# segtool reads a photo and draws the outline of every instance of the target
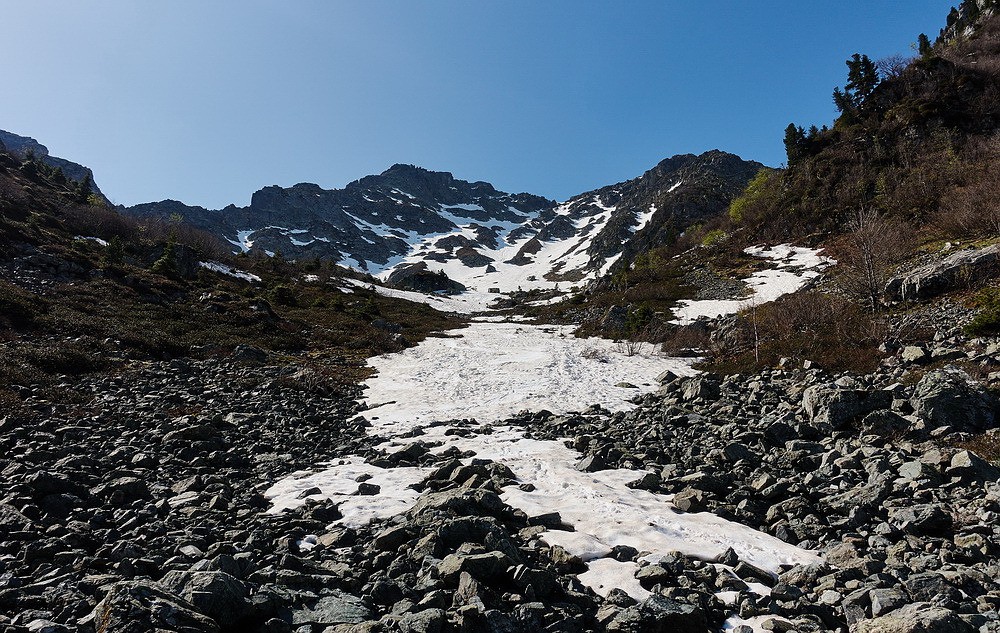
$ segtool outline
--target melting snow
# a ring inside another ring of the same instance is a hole
[[[653,378],[666,369],[682,374],[692,374],[688,360],[668,358],[651,351],[630,357],[616,351],[616,344],[603,338],[580,339],[573,336],[571,327],[541,327],[514,323],[478,322],[465,329],[451,331],[448,337],[427,339],[419,345],[399,353],[371,358],[369,363],[379,374],[367,382],[366,400],[372,408],[367,414],[377,433],[403,433],[413,426],[435,420],[473,418],[483,422],[499,421],[522,409],[560,411],[579,410],[596,403],[615,411],[635,408],[626,399],[655,387]],[[639,390],[616,387],[622,380],[640,386]],[[390,401],[395,404],[374,407]]]
[[[104,247],[108,246],[108,242],[101,238],[89,236],[78,236],[80,235],[74,237],[75,240],[81,240],[92,241]]]
[[[674,308],[674,322],[683,325],[691,323],[702,317],[713,318],[738,312],[749,307],[773,301],[781,296],[794,292],[802,288],[811,280],[819,276],[822,270],[836,262],[832,258],[819,255],[820,250],[783,244],[774,247],[756,246],[745,249],[746,254],[772,260],[779,264],[779,268],[760,271],[743,280],[753,293],[745,299],[721,300],[688,300],[680,301],[678,307]]]
[[[407,300],[416,303],[423,303],[441,311],[462,314],[474,314],[488,310],[490,304],[497,300],[498,295],[494,294],[477,292],[465,292],[458,295],[436,295],[389,288],[376,284],[367,283],[358,279],[346,278],[343,280],[355,286],[373,289],[379,295]]]
[[[253,274],[244,272],[221,263],[215,262],[199,262],[199,266],[218,273],[248,281],[255,282],[260,282],[262,278]]]
[[[243,253],[247,252],[253,247],[253,242],[250,238],[255,231],[253,230],[242,230],[237,232],[237,240],[226,240],[240,248]]]
[[[602,595],[618,586],[639,600],[649,594],[634,579],[635,563],[620,563],[607,557],[615,545],[629,545],[650,553],[649,560],[675,550],[711,561],[730,547],[750,563],[776,573],[782,565],[819,562],[818,556],[745,526],[705,513],[676,512],[669,497],[626,487],[644,473],[625,469],[583,473],[573,468],[580,455],[561,442],[527,439],[518,428],[500,427],[489,433],[462,438],[446,434],[447,426],[426,426],[430,421],[466,418],[495,423],[519,409],[561,411],[580,410],[595,402],[615,411],[633,408],[626,398],[654,388],[652,377],[666,369],[685,375],[694,373],[687,361],[648,353],[630,357],[620,354],[611,342],[598,339],[575,339],[567,328],[480,321],[445,338],[429,338],[413,349],[369,360],[378,373],[367,382],[368,417],[372,423],[372,432],[391,439],[383,446],[388,450],[413,440],[405,436],[416,427],[425,428],[421,439],[443,442],[437,452],[453,446],[508,465],[520,481],[535,484],[533,493],[507,487],[502,498],[531,515],[558,511],[575,532],[551,530],[540,535],[546,542],[562,546],[588,563],[588,570],[579,579]],[[302,504],[299,493],[314,486],[341,505],[347,525],[360,525],[373,518],[386,518],[407,509],[417,497],[409,486],[427,476],[427,468],[379,469],[353,456],[316,473],[295,473],[264,492],[273,501],[273,513]],[[370,475],[382,492],[373,496],[355,496],[359,475]],[[615,386],[623,380],[639,386],[636,390]]]

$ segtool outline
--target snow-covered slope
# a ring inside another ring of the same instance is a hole
[[[408,165],[395,165],[379,175],[366,177],[333,191],[311,184],[264,188],[254,194],[250,206],[210,210],[167,200],[123,209],[129,214],[148,217],[183,217],[185,222],[219,235],[238,252],[256,252],[296,259],[320,258],[375,275],[391,285],[428,291],[465,289],[481,291],[579,286],[602,275],[624,258],[669,238],[693,223],[720,212],[761,166],[715,150],[698,156],[684,155],[667,159],[638,178],[582,194],[560,204],[535,195],[502,193],[488,183],[460,181],[447,172],[434,172]]]
[[[468,417],[490,426],[521,409],[565,412],[597,403],[616,411],[635,407],[625,399],[655,389],[657,374],[667,369],[681,375],[694,373],[687,361],[652,353],[625,357],[609,340],[573,338],[571,330],[509,323],[478,322],[448,338],[432,338],[402,353],[369,359],[377,374],[367,381],[368,411],[363,415],[372,422],[371,433],[388,439],[383,446],[390,454],[413,441],[413,430],[421,427],[420,439],[438,447],[435,451],[455,449],[508,466],[518,481],[532,484],[533,488],[508,487],[502,499],[532,516],[557,512],[574,530],[548,530],[539,536],[550,545],[559,545],[586,562],[589,570],[578,578],[603,596],[616,586],[638,600],[650,595],[633,576],[638,564],[613,559],[613,547],[625,545],[647,552],[650,561],[677,550],[704,560],[716,560],[731,546],[744,561],[774,573],[784,565],[819,563],[820,557],[768,535],[708,513],[680,513],[669,497],[628,487],[644,473],[621,468],[586,473],[575,467],[581,455],[563,442],[529,439],[521,429],[502,426],[485,428],[463,427],[462,434],[449,431],[452,425],[435,422]],[[402,512],[411,507],[419,495],[411,486],[428,476],[431,467],[382,468],[356,456],[343,458],[316,471],[297,471],[267,489],[274,513],[305,503],[307,499],[333,498],[343,516],[340,522],[355,526]],[[380,490],[375,496],[357,496],[357,483],[362,476]]]

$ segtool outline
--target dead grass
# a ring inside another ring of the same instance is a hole
[[[783,357],[799,362],[808,360],[829,371],[848,371],[865,372],[873,370],[881,357],[878,347],[885,338],[887,328],[856,304],[844,298],[815,291],[806,291],[785,296],[774,302],[757,307],[756,314],[750,311],[740,313],[732,333],[714,349],[704,368],[721,373],[754,373],[762,368],[777,366]]]
[[[996,465],[1000,465],[1000,433],[993,431],[988,432],[978,435],[967,441],[958,443],[957,447],[971,451],[983,459]]]

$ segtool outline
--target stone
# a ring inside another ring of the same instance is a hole
[[[249,607],[247,600],[249,591],[245,583],[225,572],[219,571],[205,571],[187,572],[171,571],[162,578],[160,584],[191,603],[198,611],[212,618],[223,627],[227,628],[247,615]]]
[[[914,461],[905,462],[899,467],[898,473],[901,478],[909,480],[929,480],[933,483],[938,482],[941,477],[937,470],[930,465],[920,460],[912,460]]]
[[[994,425],[996,400],[981,387],[974,385],[966,373],[955,369],[948,369],[929,372],[917,383],[910,401],[916,415],[934,426],[942,427],[947,426],[963,431],[975,432],[990,428]]]
[[[693,605],[678,602],[672,599],[657,595],[652,595],[639,604],[622,610],[607,624],[606,630],[610,633],[703,633],[708,629],[706,614],[702,609]]]
[[[991,245],[982,248],[963,250],[953,254],[937,262],[916,268],[889,280],[884,288],[886,296],[895,301],[912,301],[932,297],[962,285],[967,285],[993,272],[1000,254],[1000,245]]]
[[[219,627],[213,619],[198,612],[190,603],[166,590],[158,584],[145,580],[120,581],[111,585],[103,599],[81,623],[92,625],[97,633],[124,633],[154,629],[169,631],[203,631],[207,633],[218,633]]]
[[[309,602],[306,606],[292,612],[292,625],[330,626],[340,624],[357,624],[369,619],[371,615],[370,610],[365,606],[360,598],[335,590],[332,594],[326,594],[313,601]]]
[[[426,609],[418,612],[405,614],[398,619],[397,623],[401,633],[442,633],[447,620],[446,613],[443,609]]]
[[[595,472],[608,469],[608,466],[601,457],[594,455],[590,455],[580,460],[575,467],[579,472]]]
[[[820,384],[806,388],[802,397],[802,407],[813,423],[828,424],[835,429],[839,429],[848,424],[876,410],[889,408],[893,400],[891,392],[881,390],[847,389],[828,384]]]
[[[681,384],[681,395],[682,399],[689,402],[697,400],[713,400],[719,397],[719,383],[716,377],[706,374],[699,374],[699,375],[682,379]]]
[[[900,354],[903,361],[907,363],[920,363],[929,360],[929,355],[926,349],[920,346],[914,346],[910,345],[903,348]]]
[[[511,561],[504,553],[496,551],[483,554],[466,555],[456,554],[449,554],[438,565],[438,572],[443,580],[452,583],[457,581],[461,573],[467,573],[477,580],[486,581],[502,575],[507,569]]]
[[[936,535],[943,534],[952,527],[952,516],[939,504],[917,504],[907,507],[895,509],[890,512],[890,521],[899,528],[911,534],[924,535]]]
[[[893,588],[879,588],[871,590],[870,595],[873,616],[878,617],[886,614],[904,605],[908,602],[908,598],[904,592],[899,589]]]
[[[1000,469],[990,464],[971,451],[963,450],[955,454],[950,461],[947,473],[952,476],[956,476],[968,481],[997,481],[1000,477]]]
[[[708,510],[707,497],[703,491],[691,488],[688,488],[674,495],[672,502],[675,507],[684,512],[703,512]]]
[[[963,620],[953,611],[926,603],[913,603],[902,607],[882,616],[859,622],[852,629],[852,633],[972,633],[976,630]]]

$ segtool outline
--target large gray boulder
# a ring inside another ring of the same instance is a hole
[[[964,621],[953,611],[925,603],[915,603],[900,608],[885,615],[869,620],[859,621],[852,629],[852,633],[971,633],[976,630],[969,624]]]
[[[993,245],[982,248],[960,251],[940,261],[917,268],[889,280],[885,288],[885,294],[891,300],[909,301],[929,298],[968,284],[995,273],[1000,255],[1000,245]]]
[[[996,401],[984,388],[973,383],[969,376],[962,371],[952,368],[927,373],[915,387],[910,403],[917,415],[934,427],[950,426],[959,431],[980,431],[994,426]]]
[[[608,623],[606,630],[610,632],[625,633],[704,633],[708,628],[705,612],[701,609],[692,605],[681,603],[666,597],[653,594],[639,604],[622,610]]]
[[[821,384],[808,387],[803,393],[802,404],[804,410],[813,423],[828,424],[836,430],[874,411],[890,408],[894,396],[890,391],[843,388],[833,384]]]
[[[246,584],[226,572],[218,571],[200,571],[190,572],[170,571],[161,579],[160,584],[183,598],[191,604],[200,612],[212,618],[224,628],[229,628],[235,623],[247,616],[249,609],[248,597],[249,593]]]
[[[305,625],[320,626],[331,626],[341,624],[355,624],[363,622],[371,616],[370,610],[365,606],[360,598],[338,591],[332,594],[322,596],[305,608],[292,612],[292,625],[297,626]]]
[[[146,580],[121,581],[112,585],[103,599],[92,612],[80,623],[92,625],[97,633],[144,633],[151,630],[181,633],[217,633],[219,628],[215,621],[195,610],[193,605],[154,582]]]

